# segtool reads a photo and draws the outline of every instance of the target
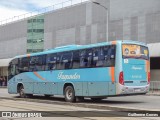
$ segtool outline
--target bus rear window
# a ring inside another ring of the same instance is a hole
[[[133,44],[123,44],[122,47],[122,54],[123,58],[133,58],[140,59],[144,59],[148,60],[149,58],[149,52],[147,47],[139,45]]]

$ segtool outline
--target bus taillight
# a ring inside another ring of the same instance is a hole
[[[150,84],[150,72],[148,72],[148,84]]]
[[[122,85],[124,85],[124,79],[123,72],[120,72],[119,77],[119,83]]]

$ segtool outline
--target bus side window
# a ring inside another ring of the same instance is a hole
[[[62,54],[61,63],[61,69],[71,69],[72,67],[72,52],[66,52]]]
[[[56,61],[57,57],[56,54],[48,54],[47,57],[46,61],[47,65],[45,66],[47,66],[46,70],[55,70],[56,68]]]
[[[41,55],[39,56],[32,56],[30,60],[30,70],[28,71],[41,71],[45,70],[45,63],[46,63],[45,59],[45,55]]]
[[[72,64],[73,62],[73,67],[71,68],[75,69],[80,67],[80,62],[79,51],[74,51],[73,54],[73,59]]]
[[[62,53],[57,53],[56,64],[58,70],[62,69],[61,68],[61,65],[60,60],[61,62]]]
[[[30,62],[29,65],[30,63],[29,70],[30,72],[35,71],[34,67],[35,69],[36,58],[35,60],[34,56],[30,58]]]
[[[116,46],[114,44],[111,48],[111,66],[115,66],[115,62],[116,52]]]
[[[9,80],[13,77],[12,74],[12,66],[13,68],[12,62],[10,62],[8,68],[8,80]]]
[[[93,58],[92,53],[92,49],[85,49],[87,50],[82,50],[80,53],[80,67],[87,68],[88,67],[92,67],[92,64],[93,60],[92,62]]]
[[[108,67],[115,66],[115,45],[113,46],[106,46],[103,48],[105,60],[104,66]]]
[[[29,66],[30,58],[26,57],[22,58],[20,58],[19,71],[20,73],[24,72],[28,72],[29,70]]]
[[[97,47],[99,48],[94,48],[93,51],[93,67],[100,67],[104,66],[104,57],[103,48],[101,47]]]
[[[17,58],[13,60],[13,63],[15,68],[14,72],[15,70],[15,75],[19,74],[19,59]]]
[[[82,68],[87,67],[87,61],[88,63],[86,56],[86,50],[82,50],[81,52],[80,50],[80,67]]]
[[[11,74],[12,76],[16,75],[16,65],[12,64],[11,70]]]
[[[141,58],[146,59],[146,61],[149,57],[149,53],[147,48],[143,46],[140,47],[141,51]]]
[[[18,62],[19,59],[17,58],[13,60],[12,60],[9,65],[9,78],[11,78],[18,74],[19,74],[18,69],[19,60]]]
[[[93,56],[92,49],[87,49],[87,67],[92,67],[93,60]]]
[[[39,70],[44,71],[45,70],[46,64],[46,55],[40,55],[42,56],[38,56],[40,57],[38,63],[39,61],[39,65],[41,66],[41,69]]]

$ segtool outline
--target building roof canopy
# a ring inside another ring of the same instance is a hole
[[[9,62],[13,59],[11,58],[7,59],[0,59],[0,67],[5,67],[9,66]]]

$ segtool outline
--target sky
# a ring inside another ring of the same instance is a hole
[[[43,8],[54,5],[59,3],[65,2],[63,6],[68,5],[70,4],[70,0],[0,0],[0,21],[2,21],[6,19],[13,18],[17,18],[17,19],[19,18],[15,16],[23,15],[24,14],[34,12],[32,13],[37,13],[37,10],[43,9]],[[71,0],[74,2],[72,3],[80,2],[81,0]],[[57,7],[60,7],[60,3],[58,6],[57,4]],[[85,1],[87,0],[82,0],[84,1]],[[69,2],[66,2],[67,1]]]

